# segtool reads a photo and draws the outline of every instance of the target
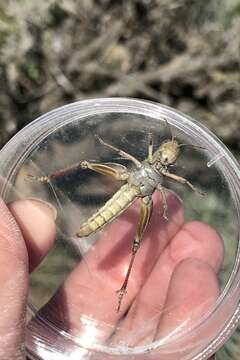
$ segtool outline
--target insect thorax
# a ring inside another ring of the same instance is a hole
[[[147,196],[152,194],[156,188],[158,184],[162,184],[163,180],[163,176],[149,164],[144,163],[140,168],[133,171],[130,175],[128,181],[128,183],[136,188],[137,188],[139,194],[137,195],[142,197]]]

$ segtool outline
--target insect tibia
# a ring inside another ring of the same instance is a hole
[[[126,288],[122,288],[116,291],[116,292],[118,295],[118,305],[116,311],[117,313],[120,312],[122,301],[125,294],[127,293]]]
[[[118,303],[117,312],[119,312],[121,307],[122,301],[124,296],[127,292],[127,287],[130,275],[133,265],[137,249],[139,248],[139,242],[138,244],[138,248],[137,246],[136,251],[132,251],[132,254],[130,262],[127,273],[125,277],[124,282],[122,286],[119,290],[116,291],[118,295]]]

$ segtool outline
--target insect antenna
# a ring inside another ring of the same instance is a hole
[[[179,147],[186,147],[187,146],[195,148],[200,149],[206,150],[206,148],[201,146],[190,144],[179,144]]]
[[[171,141],[173,142],[175,138],[175,136],[174,136],[170,125],[166,118],[163,120],[165,121],[165,125],[167,129],[171,136]]]

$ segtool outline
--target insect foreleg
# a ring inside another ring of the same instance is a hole
[[[164,219],[168,220],[167,214],[167,210],[168,208],[166,195],[165,190],[160,183],[157,187],[157,190],[161,193],[162,199],[163,213],[162,215]]]
[[[121,305],[123,297],[126,292],[127,287],[131,271],[134,261],[134,259],[138,249],[139,249],[141,240],[143,236],[145,230],[149,222],[151,216],[152,210],[152,206],[153,202],[151,196],[147,196],[141,199],[141,204],[140,215],[137,227],[136,235],[133,241],[132,246],[132,252],[130,261],[127,273],[125,277],[125,279],[122,286],[117,292],[119,294],[118,301],[118,305],[117,312],[121,311],[120,310]]]
[[[198,189],[190,182],[186,179],[177,175],[167,172],[169,171],[164,171],[164,175],[180,183],[185,184],[193,190],[193,191],[198,193],[203,196],[205,194],[202,192]]]
[[[124,151],[115,147],[114,146],[109,144],[104,141],[99,137],[97,136],[98,139],[101,144],[115,151],[120,155],[125,158],[129,159],[130,160],[138,167],[142,166],[141,165],[141,162],[135,158],[135,157]]]

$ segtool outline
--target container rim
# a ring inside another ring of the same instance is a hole
[[[56,108],[39,117],[29,124],[12,138],[0,151],[1,166],[0,173],[0,195],[5,198],[9,180],[13,176],[19,165],[19,161],[26,158],[36,144],[40,142],[48,135],[59,127],[64,126],[69,120],[73,121],[90,116],[113,112],[122,113],[133,113],[140,115],[144,115],[158,119],[167,115],[171,125],[180,126],[183,131],[190,131],[193,137],[197,134],[200,138],[204,133],[205,138],[201,140],[207,144],[211,141],[212,147],[212,153],[216,155],[222,154],[220,161],[228,165],[229,175],[229,182],[235,194],[235,205],[238,210],[237,214],[239,223],[240,215],[240,169],[237,161],[223,143],[202,124],[199,123],[190,117],[172,108],[154,102],[130,98],[106,98],[82,100]],[[220,347],[229,337],[236,327],[240,319],[240,274],[239,265],[240,261],[239,246],[238,253],[232,274],[223,292],[220,296],[212,309],[190,331],[191,338],[193,335],[206,330],[206,320],[209,322],[220,316],[222,307],[228,308],[231,303],[231,311],[228,311],[222,323],[222,327],[198,354],[192,360],[206,359]],[[123,355],[142,354],[154,350],[160,349],[165,346],[176,340],[172,339],[170,342],[161,340],[154,341],[149,345],[130,348],[123,347],[119,349],[101,345],[97,345],[89,350],[95,350],[109,354]],[[184,344],[189,332],[189,328],[186,334],[185,332],[177,337],[177,342]],[[65,334],[68,338],[70,334]]]

